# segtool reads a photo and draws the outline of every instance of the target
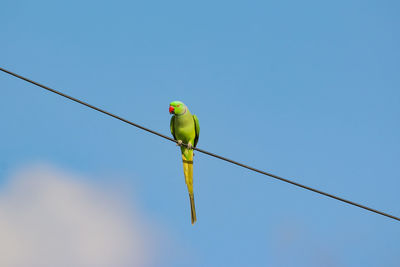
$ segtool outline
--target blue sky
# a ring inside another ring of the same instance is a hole
[[[399,216],[400,157],[400,100],[399,3],[395,1],[351,1],[315,1],[204,1],[200,3],[181,1],[66,1],[3,1],[0,13],[0,50],[1,66],[57,89],[164,134],[169,134],[168,103],[180,99],[198,116],[201,127],[199,147],[346,198]],[[189,205],[178,148],[171,143],[1,73],[0,118],[3,126],[0,135],[0,186],[5,187],[14,171],[38,161],[85,175],[87,182],[95,184],[118,176],[136,193],[126,202],[135,202],[149,220],[160,225],[173,241],[165,243],[175,256],[163,260],[163,266],[187,266],[189,261],[196,266],[399,266],[399,222],[364,211],[197,153],[195,157],[194,183],[198,222],[193,228],[190,224]]]

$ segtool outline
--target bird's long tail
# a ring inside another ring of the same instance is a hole
[[[191,222],[193,225],[196,221],[196,215],[194,199],[193,188],[193,152],[192,150],[190,151],[184,151],[187,153],[182,153],[183,169],[184,171],[185,181],[188,189],[190,201],[191,211]]]

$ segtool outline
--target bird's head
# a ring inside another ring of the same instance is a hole
[[[169,113],[172,115],[181,115],[185,113],[187,108],[186,108],[185,104],[179,101],[174,101],[170,103],[169,109]]]

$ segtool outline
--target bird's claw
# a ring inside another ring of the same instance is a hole
[[[182,146],[183,145],[183,141],[181,140],[177,140],[177,144],[175,145],[180,146]],[[186,145],[188,149],[193,149],[193,145],[189,143]]]

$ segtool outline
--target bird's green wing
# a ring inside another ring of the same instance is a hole
[[[172,135],[175,140],[176,140],[175,131],[175,127],[174,123],[175,119],[174,121],[174,116],[172,116],[170,122],[170,130]]]
[[[197,143],[198,143],[200,131],[200,127],[198,119],[196,115],[193,115],[193,118],[195,126],[195,132],[194,147],[196,147]]]

